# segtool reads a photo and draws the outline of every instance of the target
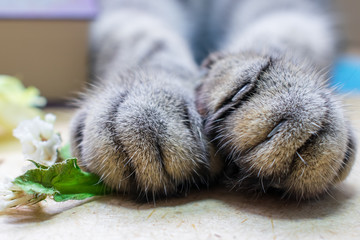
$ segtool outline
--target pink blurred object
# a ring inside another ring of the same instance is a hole
[[[95,17],[97,10],[97,0],[0,0],[0,19],[80,19],[78,20],[87,19],[91,19]]]

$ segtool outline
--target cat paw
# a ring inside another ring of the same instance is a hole
[[[100,176],[103,181],[114,190],[118,192],[134,193],[140,196],[149,197],[165,196],[185,192],[190,186],[207,183],[210,164],[208,160],[207,147],[207,142],[202,133],[203,129],[200,115],[198,114],[192,97],[193,93],[189,93],[177,86],[168,75],[162,76],[134,72],[121,77],[117,80],[99,85],[85,95],[85,99],[80,104],[81,108],[72,120],[71,129],[72,152],[78,158],[81,167]],[[163,78],[170,78],[164,82]]]
[[[197,108],[204,118],[205,132],[212,143],[217,150],[216,154],[228,162],[227,172],[231,172],[231,182],[235,187],[266,192],[269,188],[275,188],[281,190],[285,196],[290,196],[300,199],[315,198],[327,192],[331,186],[342,180],[348,175],[355,158],[355,140],[340,103],[336,96],[327,85],[327,79],[309,65],[291,60],[291,58],[268,57],[249,53],[242,54],[226,55],[207,66],[209,70],[201,85],[198,89]]]

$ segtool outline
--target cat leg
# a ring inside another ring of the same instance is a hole
[[[207,73],[202,84],[198,89],[197,106],[205,121],[205,132],[221,157],[228,162],[228,171],[235,187],[266,192],[270,188],[280,189],[286,195],[300,199],[317,197],[327,192],[330,187],[346,177],[355,159],[355,138],[339,98],[328,85],[329,75],[323,67],[329,65],[336,52],[336,43],[328,15],[310,1],[263,1],[224,1],[223,12],[214,12],[213,16],[227,24],[218,40],[214,45],[218,47],[219,53],[212,54],[204,63]]]
[[[119,192],[133,193],[145,198],[171,195],[186,192],[192,185],[207,184],[216,171],[216,166],[209,161],[207,141],[203,133],[202,122],[194,103],[194,91],[197,69],[184,36],[186,35],[176,24],[181,25],[184,20],[177,1],[163,1],[163,6],[149,1],[124,1],[120,8],[106,10],[95,23],[91,37],[94,73],[100,80],[84,94],[79,103],[80,108],[72,121],[71,128],[72,150],[74,155],[79,158],[81,167],[100,176],[104,183]],[[173,12],[162,14],[163,9]]]

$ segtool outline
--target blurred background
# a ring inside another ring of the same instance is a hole
[[[335,67],[334,72],[333,84],[339,87],[339,91],[343,93],[360,95],[360,24],[360,0],[334,0],[336,9],[339,13],[340,21],[344,36],[346,47],[344,56],[339,59]]]
[[[62,103],[67,99],[76,96],[77,92],[82,90],[88,77],[88,44],[87,40],[89,24],[94,19],[99,8],[98,1],[94,0],[0,0],[0,30],[1,34],[0,55],[0,73],[18,77],[26,86],[35,85],[51,104]],[[339,59],[334,71],[334,83],[343,92],[360,93],[360,0],[335,0],[335,5],[339,14],[346,45],[345,55]]]
[[[335,0],[335,6],[339,13],[340,19],[347,43],[348,44],[347,48],[348,52],[356,54],[360,54],[360,0]]]

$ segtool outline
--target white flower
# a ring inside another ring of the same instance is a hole
[[[45,199],[47,195],[43,194],[28,194],[25,192],[20,188],[14,184],[9,181],[7,182],[9,183],[0,183],[0,212],[5,211],[11,208],[22,206],[27,206],[35,204]]]
[[[45,117],[45,121],[40,119],[40,117],[35,117],[34,119],[22,121],[18,126],[13,132],[14,136],[19,139],[22,145],[22,149],[23,153],[27,159],[33,160],[43,165],[50,166],[56,162],[57,158],[57,150],[61,144],[61,139],[59,135],[55,133],[53,125],[56,119],[55,115],[51,114],[47,114]]]

